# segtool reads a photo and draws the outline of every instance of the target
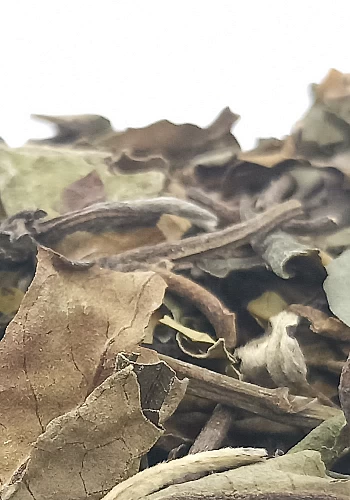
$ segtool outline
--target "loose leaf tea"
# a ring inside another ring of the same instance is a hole
[[[260,139],[252,151],[242,151],[231,129],[239,117],[226,107],[207,128],[162,120],[144,127],[115,131],[107,118],[97,115],[58,116],[32,115],[55,126],[57,135],[14,149],[0,144],[0,498],[6,500],[138,500],[278,499],[305,500],[348,500],[350,493],[350,306],[350,166],[350,76],[331,69],[322,83],[313,86],[313,103],[287,137]]]

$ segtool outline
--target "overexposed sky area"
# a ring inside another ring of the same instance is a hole
[[[12,146],[22,145],[29,137],[45,137],[51,133],[47,127],[30,119],[30,113],[53,114],[70,114],[93,113],[106,115],[117,129],[144,126],[159,119],[166,118],[177,123],[190,122],[203,126],[208,125],[225,105],[242,116],[234,132],[244,148],[252,147],[257,137],[284,136],[306,110],[309,100],[308,84],[321,80],[331,66],[350,73],[350,30],[349,26],[350,0],[296,0],[290,1],[254,0],[179,0],[175,1],[155,0],[42,0],[3,0],[1,7],[0,135]]]

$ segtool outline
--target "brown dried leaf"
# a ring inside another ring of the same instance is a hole
[[[107,201],[107,198],[104,185],[97,171],[93,169],[93,171],[64,188],[61,195],[60,214],[82,209],[93,204]]]
[[[160,320],[160,323],[164,324],[177,331],[176,340],[181,350],[186,354],[197,359],[220,359],[224,360],[228,363],[227,370],[231,370],[238,377],[239,374],[236,372],[233,366],[234,359],[226,348],[224,339],[220,338],[216,340],[206,333],[189,328],[174,320],[168,316],[164,316],[164,318]]]
[[[54,493],[56,497],[80,499],[91,498],[98,499],[115,485],[138,472],[141,456],[149,451],[163,432],[162,426],[147,417],[149,413],[159,421],[159,417],[167,398],[171,396],[176,409],[186,390],[186,381],[181,382],[176,379],[175,374],[165,363],[159,362],[151,365],[139,364],[129,364],[109,377],[89,395],[81,406],[51,421],[46,430],[37,440],[29,457],[20,473],[15,473],[14,484],[5,486],[1,494],[12,500],[23,498],[24,494],[30,492],[37,500],[46,499],[49,493]],[[158,378],[162,384],[155,384]],[[170,414],[168,404],[166,414]],[[143,397],[146,391],[147,398]]]
[[[110,232],[105,232],[101,234],[95,234],[88,232],[79,231],[67,236],[56,245],[52,248],[57,252],[72,260],[86,260],[90,261],[120,253],[129,250],[151,244],[161,243],[165,240],[163,233],[156,227],[152,228],[135,228],[130,231]]]
[[[223,305],[217,297],[200,285],[182,276],[177,275],[173,273],[161,270],[156,270],[163,278],[167,284],[170,291],[191,302],[200,310],[212,325],[215,331],[217,339],[223,338],[228,350],[232,349],[236,344],[236,315],[225,307]]]
[[[37,114],[33,114],[32,118],[44,121],[47,123],[56,127],[57,133],[54,137],[42,140],[30,140],[29,143],[42,144],[71,144],[81,140],[90,142],[94,139],[111,131],[111,125],[109,120],[102,116],[89,114],[79,115],[64,115],[58,116]]]
[[[119,172],[130,173],[146,171],[151,170],[157,170],[166,171],[169,167],[169,163],[165,159],[160,156],[147,156],[144,158],[133,158],[131,155],[124,152],[118,157],[112,159],[110,166],[110,170],[113,172],[117,171]]]
[[[1,382],[0,401],[0,439],[3,444],[0,450],[0,480],[4,482],[30,451],[32,444],[43,431],[50,420],[70,410],[82,402],[93,388],[102,368],[104,357],[114,357],[120,351],[135,350],[144,337],[144,330],[153,311],[161,305],[165,288],[163,280],[152,272],[126,274],[93,268],[75,271],[70,268],[57,270],[54,264],[55,259],[49,251],[39,248],[37,272],[16,316],[7,329],[4,339],[0,342],[0,378]]]
[[[320,335],[331,339],[350,342],[350,328],[337,318],[329,316],[325,313],[310,306],[306,306],[301,304],[292,304],[287,308],[291,311],[307,319],[310,323],[310,330]]]
[[[162,120],[143,128],[138,129],[130,128],[123,132],[115,132],[97,142],[98,146],[111,151],[116,154],[126,153],[134,158],[154,156],[160,156],[166,159],[180,159],[183,161],[203,152],[213,149],[218,142],[222,146],[222,141],[227,146],[238,143],[230,132],[232,125],[239,117],[231,112],[229,108],[225,108],[213,123],[208,127],[203,129],[195,125],[190,124],[176,125],[166,120]]]

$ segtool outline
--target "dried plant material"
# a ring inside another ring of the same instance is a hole
[[[228,448],[221,449],[223,450],[203,452],[181,458],[171,462],[160,464],[155,467],[148,469],[125,481],[112,489],[102,500],[140,500],[146,498],[153,493],[160,490],[174,483],[188,473],[205,475],[225,469],[234,469],[240,466],[264,461],[266,454],[266,450],[243,448],[232,449]]]
[[[46,430],[37,440],[29,457],[20,473],[16,472],[13,482],[3,488],[2,494],[11,499],[22,498],[26,491],[39,500],[46,498],[51,490],[57,496],[76,499],[99,498],[110,490],[113,486],[138,472],[140,457],[149,450],[163,432],[162,426],[147,417],[147,413],[152,412],[154,418],[159,413],[167,397],[171,395],[175,379],[174,372],[162,363],[150,365],[129,365],[109,377],[87,397],[84,403],[76,409],[56,418],[49,423]],[[159,377],[159,368],[163,368],[162,386],[149,384],[149,380]],[[183,395],[186,385],[185,380],[182,384],[182,392],[171,396],[177,406]],[[145,383],[148,390],[146,399],[142,397]],[[108,465],[106,468],[106,457],[108,457]]]
[[[145,227],[141,228],[134,228],[132,231],[122,230],[115,232],[110,231],[99,234],[94,234],[90,232],[78,231],[72,234],[69,234],[57,244],[52,246],[53,250],[72,260],[91,261],[110,256],[147,245],[151,242],[156,244],[164,241],[163,233],[156,227]]]
[[[295,200],[291,200],[271,208],[253,218],[248,221],[230,226],[224,229],[207,234],[188,238],[184,241],[173,243],[164,243],[156,246],[143,248],[125,253],[112,258],[102,259],[98,262],[103,268],[105,266],[117,270],[129,271],[142,268],[142,266],[147,266],[160,264],[167,260],[172,261],[190,258],[190,260],[195,260],[202,257],[206,252],[229,245],[233,248],[241,246],[249,242],[252,237],[260,231],[269,231],[271,227],[275,227],[295,216],[300,215],[301,211],[301,204]]]
[[[184,217],[180,217],[176,215],[167,214],[163,214],[160,218],[157,224],[157,228],[163,233],[165,240],[170,241],[175,241],[182,238],[182,237],[191,227],[191,223],[189,219],[185,219]]]
[[[233,270],[234,271],[257,270],[266,269],[267,266],[260,256],[256,255],[243,257],[215,258],[203,258],[196,260],[196,267],[205,272],[213,276],[220,278],[227,278]]]
[[[88,206],[106,201],[106,194],[103,182],[96,171],[92,171],[87,175],[79,179],[68,186],[62,191],[60,213],[64,213],[82,209]]]
[[[112,151],[115,154],[126,152],[134,158],[141,157],[156,156],[160,156],[166,159],[184,162],[196,155],[210,150],[215,148],[217,143],[227,146],[235,145],[239,151],[238,143],[230,132],[232,125],[239,117],[231,112],[229,108],[225,108],[211,125],[204,129],[190,124],[176,125],[166,120],[160,121],[141,129],[128,129],[124,132],[115,132],[94,143],[103,149]]]
[[[252,315],[260,320],[267,321],[272,317],[275,316],[287,308],[287,304],[281,296],[277,293],[273,291],[266,291],[261,295],[257,298],[253,300],[248,303],[247,309]]]
[[[73,183],[95,171],[103,183],[107,198],[111,201],[152,197],[159,195],[163,189],[165,178],[161,172],[150,172],[127,175],[110,173],[105,162],[107,155],[96,151],[78,151],[71,150],[31,147],[21,148],[13,150],[2,147],[0,151],[1,166],[0,170],[1,176],[1,198],[7,215],[12,215],[19,211],[40,208],[52,216],[57,215],[61,208],[61,197],[62,191]]]
[[[117,157],[114,157],[110,163],[109,167],[112,172],[116,172],[131,173],[157,170],[165,172],[169,169],[169,162],[160,156],[147,156],[144,158],[135,158],[131,155],[125,152],[124,152]]]
[[[197,331],[187,327],[173,320],[172,318],[166,316],[159,322],[172,328],[178,332],[176,335],[176,340],[182,352],[194,358],[201,359],[221,359],[226,360],[229,366],[225,369],[231,369],[235,374],[238,379],[239,373],[233,368],[234,358],[227,349],[223,337],[216,340],[206,333]]]
[[[350,342],[350,327],[344,324],[343,322],[336,318],[329,316],[321,311],[313,308],[312,307],[299,304],[292,304],[287,308],[291,311],[307,319],[310,323],[310,327],[311,331],[325,337],[336,340]]]
[[[0,450],[1,475],[0,479],[4,482],[30,451],[31,445],[44,430],[50,420],[80,404],[94,387],[95,380],[99,375],[100,365],[104,358],[120,351],[136,349],[143,340],[145,328],[153,311],[160,306],[166,286],[160,277],[151,272],[125,275],[96,268],[76,271],[62,268],[56,269],[54,257],[47,251],[39,248],[37,272],[16,316],[8,328],[0,346],[1,357],[0,432],[2,446]]]
[[[224,339],[226,347],[230,351],[236,344],[236,315],[225,308],[222,304],[216,297],[207,290],[196,283],[184,277],[165,271],[156,270],[161,275],[167,284],[169,290],[178,295],[192,302],[206,317],[213,327],[215,331],[217,339]]]
[[[164,324],[180,332],[189,339],[197,343],[201,343],[205,344],[214,345],[215,341],[211,336],[206,333],[197,331],[187,327],[179,323],[168,316],[164,316],[160,321],[160,323]]]
[[[272,167],[283,161],[294,157],[296,153],[292,137],[288,137],[283,140],[273,138],[269,139],[260,139],[256,147],[250,151],[244,151],[239,154],[239,159],[248,162],[253,163],[267,167]]]
[[[350,288],[350,250],[347,250],[329,264],[326,269],[328,275],[323,285],[329,304],[331,311],[344,323],[348,326],[350,326],[350,311],[348,299]]]
[[[247,343],[246,345],[235,350],[235,355],[240,361],[240,370],[245,380],[256,383],[259,382],[269,387],[290,387],[295,394],[310,394],[310,389],[307,380],[307,368],[304,356],[297,341],[289,331],[296,327],[298,323],[298,316],[292,312],[283,311],[274,317],[270,318],[271,328],[264,336],[258,339]]]
[[[339,391],[339,397],[341,404],[342,409],[344,413],[349,429],[350,425],[350,352],[348,358],[343,367],[340,380]]]
[[[186,500],[215,498],[214,494],[219,500],[230,500],[237,498],[248,500],[255,498],[290,498],[294,500],[303,500],[307,498],[321,500],[332,498],[339,500],[347,500],[350,487],[350,481],[342,479],[332,479],[327,476],[324,465],[320,458],[320,453],[313,451],[304,451],[294,454],[270,459],[265,462],[253,464],[210,475],[197,480],[170,486],[158,492],[142,497],[146,500]],[[106,496],[104,500],[114,500],[115,497]],[[125,496],[125,500],[134,498]],[[220,498],[216,493],[220,491]],[[136,496],[135,500],[141,498]]]
[[[216,227],[217,219],[212,213],[191,203],[173,198],[162,197],[158,198],[116,203],[102,203],[52,219],[42,221],[35,224],[33,229],[36,239],[41,243],[48,245],[61,241],[66,236],[81,230],[97,234],[115,230],[141,227],[155,226],[163,214],[171,214],[186,217],[195,225],[209,231]]]
[[[194,454],[205,451],[220,449],[225,441],[228,432],[234,420],[234,412],[231,408],[218,404],[214,409],[212,414],[199,434],[188,452],[190,454]]]
[[[57,133],[54,137],[43,140],[31,140],[30,143],[43,144],[70,144],[80,140],[91,141],[96,138],[111,131],[111,125],[109,120],[102,116],[89,114],[81,115],[64,115],[58,116],[37,114],[33,114],[32,118],[44,121],[56,127]]]
[[[209,472],[189,469],[166,484],[158,473],[149,490],[139,492],[142,498],[176,500],[287,497],[292,500],[346,498],[341,474],[349,474],[348,431],[339,405],[350,420],[348,357],[350,341],[347,301],[347,254],[350,250],[350,76],[332,69],[321,84],[313,86],[313,104],[287,138],[260,140],[255,150],[242,152],[230,129],[238,117],[226,107],[213,124],[205,128],[189,124],[177,125],[164,120],[142,128],[115,132],[106,118],[97,115],[37,116],[57,128],[57,135],[18,149],[0,147],[0,339],[17,308],[21,307],[0,344],[0,479],[12,481],[6,493],[30,500],[34,497],[99,500],[112,487],[130,474],[137,488],[149,485],[139,482],[138,467],[144,478],[166,460],[175,471],[178,458],[222,446],[265,448],[269,456],[307,448],[318,449],[330,469],[328,478],[317,455],[293,453],[289,456],[197,478]],[[126,371],[136,378],[129,400],[116,405],[116,389],[105,386]],[[131,421],[123,415],[119,427],[115,422],[132,401],[143,414],[142,425],[128,438]],[[92,431],[77,414],[84,407],[97,427]],[[148,436],[147,425],[159,432],[142,449],[138,446]],[[97,408],[91,395],[110,403]],[[94,441],[94,460],[90,460],[88,446]],[[59,429],[55,422],[66,419],[69,424]],[[305,434],[333,416],[335,420]]]
[[[175,370],[178,376],[189,378],[189,383],[187,393],[192,396],[218,403],[234,408],[242,409],[280,423],[294,425],[310,430],[325,420],[341,413],[339,409],[321,404],[313,398],[291,395],[287,388],[270,389],[238,380],[232,378],[167,356],[159,355],[159,357]]]
[[[314,429],[303,439],[287,452],[291,454],[306,450],[313,450],[319,452],[322,460],[327,468],[330,469],[334,463],[336,459],[338,459],[347,448],[347,441],[344,433],[346,422],[343,414],[340,414],[327,420]]]
[[[307,268],[312,268],[312,272],[316,273],[322,276],[325,272],[321,261],[319,257],[318,249],[309,247],[298,242],[293,236],[289,235],[282,231],[277,231],[263,238],[253,238],[252,245],[255,250],[271,268],[276,275],[286,279],[293,277],[297,272],[297,264],[302,265]],[[300,259],[305,259],[305,263],[300,263]]]

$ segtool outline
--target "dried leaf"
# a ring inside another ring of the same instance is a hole
[[[328,469],[332,467],[336,459],[340,457],[347,445],[343,430],[346,424],[345,416],[342,413],[325,421],[314,429],[303,439],[287,452],[289,454],[293,454],[305,450],[314,450],[319,452],[322,460]]]
[[[28,492],[38,500],[47,498],[53,491],[56,497],[80,499],[91,498],[99,498],[106,493],[116,484],[137,473],[139,469],[140,457],[150,449],[163,432],[162,426],[149,419],[147,414],[153,411],[153,417],[160,412],[167,397],[171,395],[175,386],[175,373],[163,363],[148,365],[129,365],[109,377],[87,397],[84,403],[77,408],[51,421],[44,432],[37,440],[29,457],[20,473],[15,473],[13,483],[4,487],[1,494],[12,500],[21,498]],[[181,390],[171,396],[176,408],[184,393],[187,381],[182,381]],[[161,368],[163,385],[149,385],[149,380],[157,379]],[[146,383],[147,399],[141,397]]]
[[[31,147],[12,149],[2,147],[0,150],[1,198],[7,214],[12,215],[19,211],[40,208],[44,210],[51,216],[57,215],[60,211],[62,191],[73,183],[95,171],[102,180],[108,201],[153,197],[159,195],[163,188],[165,177],[161,172],[151,172],[127,175],[110,173],[105,162],[107,154],[94,151],[84,151]]]
[[[124,274],[93,268],[75,271],[70,268],[55,268],[56,257],[44,249],[39,249],[37,272],[16,316],[7,329],[4,339],[0,343],[1,362],[0,367],[1,388],[0,395],[0,433],[2,446],[0,450],[0,480],[4,482],[30,451],[32,444],[43,431],[50,420],[82,403],[98,379],[105,357],[115,357],[118,352],[133,350],[143,341],[145,328],[153,311],[161,305],[165,287],[161,278],[152,272]]]
[[[350,487],[350,480],[334,480],[327,476],[324,465],[320,458],[320,453],[313,451],[303,451],[298,453],[270,459],[263,463],[252,464],[223,472],[212,474],[198,480],[167,487],[156,493],[145,496],[125,497],[125,500],[138,500],[142,498],[146,500],[186,500],[194,498],[215,498],[220,491],[220,500],[230,500],[234,497],[250,500],[259,495],[263,498],[292,498],[298,500],[303,500],[307,498],[315,498],[322,500],[333,498],[340,500],[347,500]],[[114,496],[107,497],[103,500],[114,500]]]
[[[263,461],[266,456],[266,450],[246,448],[239,448],[235,449],[225,448],[224,449],[199,453],[181,458],[171,462],[160,464],[155,467],[144,470],[135,476],[115,487],[102,500],[140,500],[146,498],[153,493],[175,483],[179,479],[183,481],[183,477],[184,473],[199,474],[206,474],[216,472],[225,469],[234,469],[244,465]]]
[[[88,232],[78,231],[72,234],[68,235],[56,245],[51,246],[55,251],[72,260],[92,261],[129,250],[147,245],[151,242],[154,244],[164,241],[164,237],[162,232],[157,227],[151,228],[134,228],[129,231],[109,232],[105,232],[101,234],[95,234]]]
[[[156,270],[166,282],[170,291],[190,301],[203,313],[214,328],[217,339],[224,338],[228,350],[232,349],[236,343],[236,315],[223,306],[223,305],[215,296],[203,287],[184,277],[166,271]]]
[[[287,308],[291,311],[307,319],[310,323],[310,327],[311,331],[325,337],[336,340],[350,342],[350,328],[341,321],[336,318],[329,316],[323,312],[309,306],[298,304],[292,304]]]
[[[350,283],[350,250],[347,250],[329,264],[326,269],[328,275],[323,285],[329,304],[331,311],[343,322],[348,326],[350,326],[350,310],[349,305]]]
[[[300,394],[310,394],[309,385],[306,378],[307,374],[307,368],[303,354],[296,339],[287,331],[297,326],[298,322],[298,316],[292,312],[283,311],[274,317],[270,318],[271,328],[265,335],[255,340],[250,341],[246,345],[235,350],[235,355],[241,360],[240,370],[245,379],[254,383],[267,384],[267,386],[284,387],[288,387]]]
[[[215,149],[216,144],[228,146],[234,145],[239,149],[238,143],[230,132],[232,125],[239,117],[231,112],[229,108],[225,108],[213,123],[208,127],[204,129],[194,125],[189,124],[177,125],[165,120],[160,121],[140,129],[130,128],[123,132],[110,133],[110,136],[104,137],[100,141],[96,141],[95,144],[104,149],[110,150],[115,154],[120,154],[125,152],[133,158],[155,156],[160,156],[166,159],[172,159],[183,162],[193,157],[198,154]]]
[[[55,126],[57,129],[57,134],[52,138],[41,140],[31,140],[30,143],[41,144],[70,144],[82,140],[89,142],[111,131],[111,125],[109,120],[102,116],[89,114],[81,115],[65,115],[57,116],[37,114],[33,114],[32,118],[44,121]]]
[[[287,308],[287,304],[279,294],[273,291],[266,291],[261,295],[257,298],[253,300],[248,303],[247,309],[252,315],[260,320],[267,321],[272,317],[275,316]]]
[[[211,336],[206,333],[197,331],[193,329],[189,328],[174,320],[168,316],[164,316],[160,321],[160,323],[164,324],[180,332],[188,338],[194,342],[202,343],[212,345],[214,345],[215,341]]]
[[[68,186],[62,191],[60,209],[60,213],[64,213],[79,210],[93,204],[106,201],[106,194],[104,185],[99,175],[96,171],[92,171],[87,175],[79,179]]]

